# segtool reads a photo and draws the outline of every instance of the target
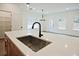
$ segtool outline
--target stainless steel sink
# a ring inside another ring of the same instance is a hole
[[[43,48],[49,44],[51,43],[51,42],[37,38],[33,36],[29,35],[30,36],[18,37],[17,39],[24,43],[24,44],[30,48],[35,52],[36,52]]]

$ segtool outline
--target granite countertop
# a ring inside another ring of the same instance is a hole
[[[31,35],[36,37],[39,38],[38,35],[38,31],[36,30],[31,30],[33,29],[29,30],[21,30],[15,31],[5,32],[5,33],[10,39],[19,49],[24,55],[29,56],[66,56],[79,55],[79,45],[78,47],[79,43],[79,38],[78,37],[74,37],[63,35],[50,33],[42,32],[43,36],[40,38],[43,40],[47,40],[51,42],[52,42],[52,43],[43,48],[36,52],[33,51],[25,45],[20,41],[17,39],[15,38],[19,37]]]

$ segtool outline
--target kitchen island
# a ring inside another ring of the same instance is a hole
[[[79,43],[79,38],[77,37],[73,37],[65,35],[56,34],[52,33],[42,32],[43,36],[41,37],[39,37],[38,30],[30,29],[28,30],[21,30],[15,31],[5,32],[6,35],[13,44],[16,45],[16,46],[20,51],[23,55],[28,56],[68,56],[79,55],[79,45],[78,47]],[[17,39],[17,37],[27,36],[30,35],[31,35],[37,38],[41,38],[39,39],[50,41],[51,43],[43,48],[36,52],[35,52],[32,50],[27,46]]]

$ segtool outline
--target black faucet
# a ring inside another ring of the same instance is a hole
[[[38,22],[34,22],[32,26],[32,30],[34,28],[34,24],[37,24],[35,23],[39,24],[39,37],[43,36],[43,34],[41,34],[41,24]]]

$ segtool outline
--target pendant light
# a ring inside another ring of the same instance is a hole
[[[42,15],[40,21],[45,21],[44,14],[44,9],[42,9]]]
[[[30,7],[30,3],[26,3],[27,8],[29,8]]]

